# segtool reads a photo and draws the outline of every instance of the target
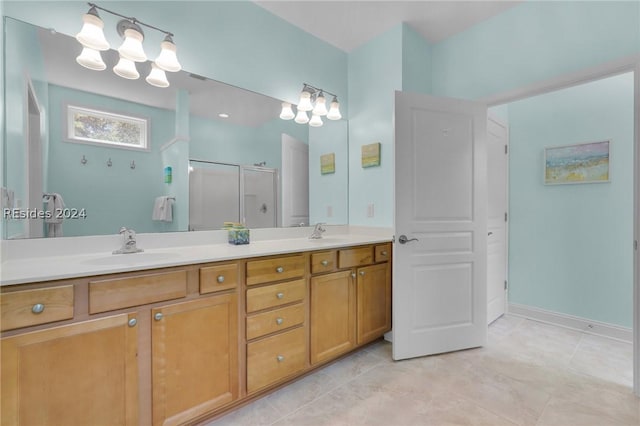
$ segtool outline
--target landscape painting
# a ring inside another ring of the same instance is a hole
[[[568,146],[545,148],[545,175],[544,180],[545,184],[563,184],[584,183],[605,182],[609,182],[609,169],[610,141],[602,141],[600,142],[588,143]]]

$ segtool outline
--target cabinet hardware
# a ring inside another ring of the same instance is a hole
[[[159,321],[163,319],[163,314],[160,312],[156,312],[158,313],[154,314],[154,319],[157,321]]]
[[[285,359],[285,357],[281,355],[278,355],[277,357],[277,361],[279,362],[283,362]]]
[[[284,320],[282,318],[278,317],[277,319],[276,317],[276,324],[279,325],[283,324]]]
[[[351,273],[351,277],[354,278],[356,278],[356,273]]]
[[[387,251],[383,251],[381,252],[382,256],[387,256],[388,254],[388,252]]]
[[[276,272],[278,273],[282,273],[284,272],[284,268],[281,266],[280,266],[276,268]]]
[[[217,282],[219,283],[223,283],[225,281],[225,277],[223,275],[219,275],[217,278]]]
[[[321,262],[322,266],[326,266],[324,267],[328,266],[329,262],[326,260],[322,260]]]
[[[280,292],[276,294],[276,297],[279,299],[283,299],[284,295],[284,293]]]
[[[33,314],[39,314],[43,312],[45,308],[44,304],[38,303],[34,305],[33,306],[31,310]]]
[[[359,272],[360,276],[364,276],[365,275],[365,271],[361,271]]]
[[[135,318],[133,318],[128,321],[128,325],[129,327],[133,327],[136,326],[137,322],[137,319]]]

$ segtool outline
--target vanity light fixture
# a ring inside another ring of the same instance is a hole
[[[323,125],[322,117],[325,116],[330,120],[340,120],[342,117],[339,108],[339,103],[336,95],[329,92],[306,83],[304,83],[299,102],[297,106],[297,114],[294,113],[290,103],[286,102],[282,102],[282,110],[280,116],[281,119],[286,120],[294,119],[295,122],[301,124],[308,124],[313,127],[319,127]],[[333,97],[329,110],[327,110],[325,92]],[[311,120],[306,113],[311,111]]]
[[[135,62],[144,62],[148,60],[143,48],[144,34],[142,26],[153,29],[165,34],[160,53],[151,66],[151,70],[145,81],[156,87],[169,87],[165,72],[176,72],[182,69],[176,54],[177,49],[173,39],[172,33],[142,22],[134,17],[129,17],[88,2],[90,9],[83,17],[83,28],[75,37],[83,46],[82,53],[75,59],[79,64],[89,69],[98,71],[106,69],[106,65],[102,59],[100,51],[108,50],[110,46],[103,33],[104,23],[98,14],[98,10],[123,18],[118,23],[116,28],[119,35],[124,38],[122,45],[118,49],[120,60],[112,69],[118,75],[127,79],[139,79],[139,73],[136,68]]]

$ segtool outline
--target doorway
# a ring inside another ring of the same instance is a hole
[[[26,160],[25,175],[27,201],[26,206],[28,210],[38,210],[42,209],[43,203],[42,142],[41,133],[41,109],[30,79],[27,84],[27,105],[26,112],[27,116],[26,125]],[[44,224],[42,218],[30,218],[25,225],[25,237],[32,238],[44,237]]]

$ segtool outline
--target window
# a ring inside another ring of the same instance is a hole
[[[102,144],[116,147],[133,149],[148,150],[148,119],[118,114],[75,106],[67,105],[67,137],[68,141],[93,144]]]

